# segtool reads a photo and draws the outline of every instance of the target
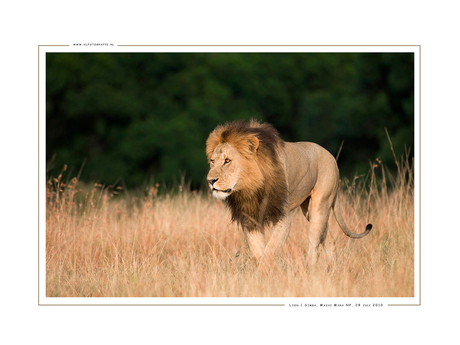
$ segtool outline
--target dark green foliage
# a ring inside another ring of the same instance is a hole
[[[369,161],[378,158],[390,166],[394,160],[385,130],[387,128],[397,155],[414,146],[414,56],[410,53],[186,53],[47,53],[47,157],[49,174],[57,175],[65,163],[76,173],[86,161],[80,179],[108,184],[122,180],[128,186],[137,186],[153,181],[171,183],[179,180],[182,174],[196,187],[202,184],[208,169],[205,154],[205,141],[210,131],[217,125],[231,120],[254,118],[272,123],[286,141],[315,141],[336,155],[343,141],[339,162],[342,175],[352,175],[368,171]]]

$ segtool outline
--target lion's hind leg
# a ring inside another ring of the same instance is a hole
[[[333,244],[329,243],[326,246],[326,239],[329,229],[328,222],[331,209],[331,201],[327,199],[323,200],[312,200],[307,218],[310,224],[309,229],[309,247],[307,255],[307,263],[313,266],[316,264],[322,250],[326,253],[328,259],[332,259],[334,250]]]

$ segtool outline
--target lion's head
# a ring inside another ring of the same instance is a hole
[[[211,188],[213,196],[222,200],[228,197],[232,193],[240,188],[241,182],[239,181],[242,174],[242,167],[244,163],[242,155],[229,143],[220,143],[212,153],[209,159],[210,166],[210,170],[207,176],[207,180],[210,188]]]
[[[216,127],[209,137],[207,143],[207,154],[210,165],[210,170],[207,177],[208,183],[215,198],[224,199],[234,192],[246,189],[256,189],[263,178],[259,167],[257,163],[256,153],[259,146],[259,140],[254,133],[243,133],[228,125]]]
[[[287,190],[284,167],[279,156],[283,142],[279,137],[278,133],[270,124],[261,124],[255,121],[246,122],[242,121],[237,121],[218,126],[209,136],[206,143],[206,152],[210,165],[210,170],[207,176],[208,183],[214,197],[228,200],[228,204],[232,211],[233,219],[240,221],[245,217],[259,219],[263,222],[272,221],[270,214],[279,212],[270,208],[271,204],[279,206],[284,204],[287,199]],[[268,200],[268,207],[261,212],[260,207],[264,198]]]

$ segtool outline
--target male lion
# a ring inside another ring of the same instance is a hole
[[[214,197],[227,201],[227,206],[231,209],[232,220],[236,220],[242,227],[251,252],[259,260],[271,255],[288,237],[291,222],[290,211],[299,206],[310,223],[308,259],[313,265],[318,257],[320,245],[324,246],[325,239],[328,231],[328,220],[331,208],[334,212],[335,218],[345,234],[352,238],[362,238],[370,232],[372,225],[368,224],[362,234],[354,234],[347,227],[341,215],[337,195],[339,187],[339,171],[335,159],[327,150],[316,144],[308,142],[291,143],[281,140],[277,131],[272,125],[251,120],[251,122],[237,121],[218,126],[209,136],[206,143],[206,152],[210,165],[207,181]],[[264,226],[270,226],[271,235],[266,243],[264,234]]]

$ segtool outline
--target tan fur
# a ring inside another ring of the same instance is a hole
[[[354,234],[349,231],[340,213],[337,195],[339,184],[339,172],[335,159],[328,151],[316,144],[305,142],[292,143],[281,141],[277,131],[270,125],[265,123],[236,121],[219,126],[210,134],[206,143],[206,153],[211,166],[207,178],[214,197],[225,199],[232,213],[232,219],[241,224],[251,252],[259,260],[271,256],[287,238],[290,230],[290,211],[300,206],[310,223],[309,236],[310,246],[308,253],[310,263],[316,263],[320,245],[324,245],[328,229],[328,220],[331,209],[344,233],[351,238],[362,238],[370,232],[372,225],[368,225],[362,234]],[[270,236],[265,236],[265,228],[270,227]]]

